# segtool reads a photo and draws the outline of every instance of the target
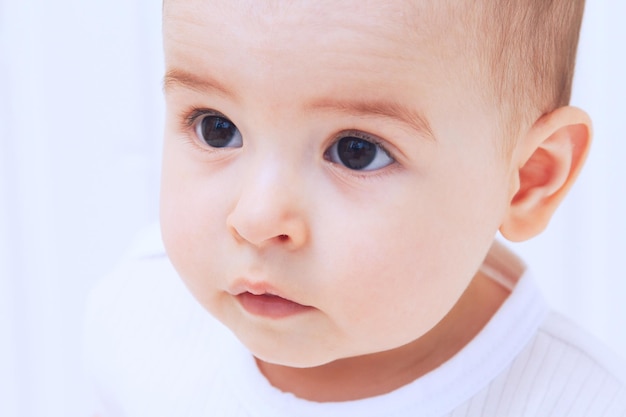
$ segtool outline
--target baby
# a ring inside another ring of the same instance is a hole
[[[578,175],[591,141],[591,124],[585,111],[568,106],[583,0],[458,1],[426,0],[292,0],[166,0],[162,11],[166,70],[164,86],[167,109],[161,195],[161,231],[164,248],[146,246],[94,292],[88,315],[87,356],[102,403],[100,416],[533,416],[551,415],[626,416],[626,388],[619,363],[576,327],[547,309],[523,263],[493,239],[498,231],[511,241],[527,240],[541,232]]]

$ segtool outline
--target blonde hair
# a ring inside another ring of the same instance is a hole
[[[484,60],[488,67],[488,73],[491,78],[491,91],[500,107],[504,123],[508,125],[508,134],[513,135],[526,125],[533,123],[542,115],[569,104],[570,100],[580,30],[584,8],[584,0],[484,0],[475,2],[479,7],[470,6],[477,14],[478,32],[483,38]]]

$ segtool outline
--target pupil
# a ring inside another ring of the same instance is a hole
[[[227,146],[232,139],[236,132],[236,128],[234,124],[227,120],[216,116],[208,116],[201,120],[202,139],[210,146],[218,148]]]
[[[359,170],[366,167],[375,159],[377,148],[375,144],[358,138],[350,137],[346,137],[339,140],[338,145],[338,155],[342,163],[348,168],[355,170]]]

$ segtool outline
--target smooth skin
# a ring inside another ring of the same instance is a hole
[[[386,393],[412,381],[449,359],[477,334],[509,293],[478,270],[499,229],[510,240],[524,240],[540,232],[575,178],[590,144],[590,121],[584,112],[569,106],[543,116],[523,132],[509,155],[502,154],[498,104],[485,93],[488,76],[472,58],[465,55],[462,34],[453,32],[445,10],[436,18],[425,18],[417,2],[342,1],[297,1],[293,2],[169,0],[164,3],[165,89],[167,112],[162,178],[161,217],[163,238],[172,263],[194,296],[211,314],[228,326],[256,358],[260,369],[274,386],[303,398],[319,401],[344,401]],[[306,312],[278,319],[249,314],[236,299],[235,287],[267,288],[282,297],[310,307]],[[345,137],[375,145],[377,159],[364,169],[351,169],[338,156],[338,142]],[[222,133],[231,134],[218,148],[210,144],[202,127],[217,120]]]

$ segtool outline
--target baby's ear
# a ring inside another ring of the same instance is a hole
[[[592,135],[591,122],[588,115],[578,108],[568,106],[559,108],[541,117],[532,127],[515,149],[512,162],[517,166],[516,185],[513,190],[508,210],[500,229],[503,236],[512,241],[521,241],[531,238],[543,231],[554,212],[574,182],[583,164],[589,149]]]

